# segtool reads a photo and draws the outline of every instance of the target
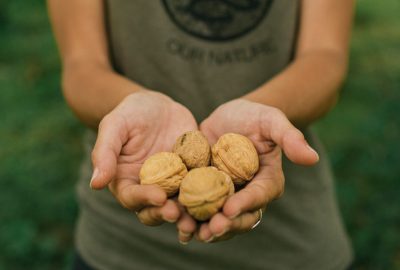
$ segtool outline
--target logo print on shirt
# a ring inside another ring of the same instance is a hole
[[[260,23],[271,7],[273,0],[163,0],[164,5],[170,17],[181,29],[190,34],[203,39],[214,41],[225,41],[237,38],[251,31]]]

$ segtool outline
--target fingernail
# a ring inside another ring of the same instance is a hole
[[[164,218],[164,220],[170,223],[176,223],[177,219],[176,218],[174,219]]]
[[[217,237],[219,237],[225,234],[228,230],[229,229],[224,229],[223,231],[215,235]]]
[[[185,237],[183,238],[187,238],[191,236],[193,234],[190,233],[179,231],[180,236]]]
[[[98,168],[95,168],[92,175],[90,182],[90,186],[92,189],[92,183],[94,179],[98,176],[99,172]]]
[[[310,145],[306,144],[307,148],[313,152],[314,152],[318,159],[319,161],[319,155],[316,151],[316,150],[311,147]]]
[[[215,238],[216,237],[212,236],[210,238],[204,241],[204,242],[208,243],[214,240]]]
[[[179,240],[180,244],[184,245],[188,245],[188,242]]]

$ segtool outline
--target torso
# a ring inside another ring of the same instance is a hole
[[[297,31],[299,9],[297,0],[133,0],[107,0],[107,21],[111,53],[116,71],[148,88],[163,92],[188,107],[199,121],[203,119],[222,103],[241,96],[267,81],[280,72],[291,62]],[[326,158],[318,141],[309,131],[305,132],[312,144],[321,154],[321,162],[313,167],[296,166],[285,160],[286,189],[283,198],[270,204],[261,225],[255,230],[223,243],[208,245],[193,242],[183,247],[177,242],[176,228],[172,225],[165,225],[157,228],[144,226],[135,219],[134,215],[120,206],[108,191],[94,192],[89,189],[90,159],[84,164],[78,190],[81,207],[81,213],[77,229],[77,248],[88,263],[100,269],[283,269],[344,269],[351,259],[350,247],[342,226],[334,197],[332,178]],[[88,134],[87,143],[88,154],[94,142],[95,134]]]

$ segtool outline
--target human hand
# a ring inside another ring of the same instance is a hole
[[[202,224],[196,233],[198,240],[206,242],[214,242],[228,239],[238,234],[249,231],[258,221],[260,217],[259,209],[265,209],[268,203],[282,195],[284,188],[284,175],[282,170],[281,149],[292,162],[304,165],[311,165],[316,163],[319,158],[317,153],[307,144],[302,133],[292,125],[283,113],[275,108],[241,99],[237,99],[222,105],[218,108],[200,125],[200,129],[213,145],[221,135],[230,132],[242,134],[252,140],[260,157],[260,167],[258,172],[250,183],[227,200],[221,213],[214,215],[209,222]]]
[[[198,129],[197,123],[188,109],[164,95],[156,92],[144,90],[128,96],[100,122],[97,140],[92,155],[92,159],[94,170],[90,186],[94,189],[101,189],[107,186],[112,193],[122,206],[132,211],[136,211],[140,221],[147,225],[159,225],[165,221],[176,222],[180,216],[185,217],[175,200],[167,199],[166,192],[156,185],[140,185],[139,178],[139,172],[142,165],[149,156],[157,152],[170,151],[177,137],[186,131]],[[182,224],[194,231],[195,223],[190,219]]]

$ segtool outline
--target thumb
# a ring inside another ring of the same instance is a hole
[[[210,145],[212,145],[216,143],[218,139],[218,136],[216,135],[215,134],[211,128],[210,128],[211,126],[209,122],[208,118],[204,120],[202,120],[204,121],[200,124],[199,129],[204,135],[207,139]]]
[[[126,130],[123,118],[107,115],[101,122],[99,126],[97,139],[92,153],[93,173],[90,184],[92,189],[101,189],[107,186],[115,177],[117,169],[117,160],[123,145],[127,139]]]
[[[302,132],[292,125],[283,112],[277,109],[273,109],[272,111],[267,113],[263,115],[262,126],[262,132],[265,137],[270,138],[278,145],[281,147],[288,159],[297,164],[304,165],[313,165],[319,161],[319,157],[317,152],[307,143]]]

